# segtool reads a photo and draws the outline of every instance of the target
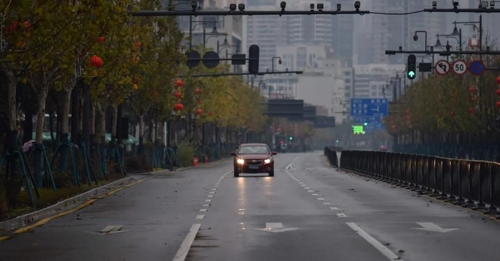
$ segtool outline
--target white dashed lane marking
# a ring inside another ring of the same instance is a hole
[[[198,215],[197,214],[196,219],[203,219],[204,217],[204,215]]]

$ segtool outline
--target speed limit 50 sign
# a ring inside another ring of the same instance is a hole
[[[467,66],[466,62],[462,60],[458,60],[454,62],[452,66],[453,71],[457,74],[460,75],[464,74],[467,70],[468,69]]]

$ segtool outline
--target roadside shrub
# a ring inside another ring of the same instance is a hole
[[[183,167],[192,166],[194,155],[195,157],[195,150],[188,141],[183,141],[178,147],[178,151],[177,151],[179,159],[180,165]]]
[[[127,171],[134,172],[143,172],[152,171],[152,168],[148,161],[147,155],[143,154],[141,155],[132,156],[125,158],[125,166]]]

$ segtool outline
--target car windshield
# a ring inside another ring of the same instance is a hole
[[[269,149],[265,146],[258,145],[256,146],[243,146],[239,148],[238,154],[270,154],[270,153]]]

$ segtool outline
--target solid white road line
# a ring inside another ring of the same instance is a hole
[[[204,215],[198,215],[197,214],[196,219],[203,219],[204,217]]]
[[[401,258],[395,254],[386,247],[371,236],[354,223],[350,222],[345,223],[357,233],[364,239],[373,246],[380,252],[390,260],[395,260],[404,261],[403,259],[399,259]]]
[[[192,245],[197,234],[201,226],[201,224],[193,224],[187,235],[183,241],[174,258],[173,261],[184,261],[186,258],[191,246]]]

